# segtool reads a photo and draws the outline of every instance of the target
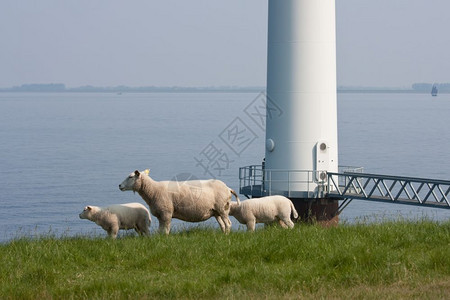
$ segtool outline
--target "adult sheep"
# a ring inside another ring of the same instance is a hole
[[[235,217],[240,223],[247,225],[247,231],[255,231],[255,223],[263,223],[268,224],[278,222],[284,228],[293,228],[294,224],[291,219],[291,213],[296,220],[298,218],[298,214],[291,200],[283,196],[274,195],[276,196],[270,196],[259,198],[255,198],[244,201],[239,205],[236,203],[232,203],[230,210],[230,215]]]
[[[239,199],[236,193],[220,180],[193,180],[181,182],[175,181],[154,181],[148,174],[148,170],[141,172],[137,170],[129,175],[119,186],[120,191],[125,191],[130,190],[138,193],[149,206],[151,213],[158,218],[159,224],[159,231],[169,235],[172,217],[185,221],[192,222],[199,222],[204,221],[214,216],[219,224],[221,229],[225,233],[229,233],[231,226],[231,222],[228,215],[230,209],[232,193],[239,204]]]
[[[82,219],[87,219],[94,222],[105,230],[106,230],[109,236],[115,239],[117,236],[119,229],[135,229],[136,232],[141,235],[149,235],[150,233],[149,229],[151,222],[151,218],[148,209],[143,205],[139,203],[128,203],[124,204],[117,204],[106,207],[90,206],[86,206],[79,216]]]

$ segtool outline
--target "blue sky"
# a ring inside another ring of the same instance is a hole
[[[131,86],[265,86],[266,76],[267,0],[135,0],[131,1],[115,0],[1,0],[0,5],[0,87],[7,87],[29,83],[65,83],[69,88],[85,85],[106,86],[126,85]],[[450,0],[336,0],[337,24],[337,77],[339,85],[408,87],[415,82],[450,82],[450,38],[448,32],[450,25]]]

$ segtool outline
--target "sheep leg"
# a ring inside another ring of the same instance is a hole
[[[145,225],[140,229],[142,235],[148,236],[150,235],[150,231],[148,227]]]
[[[111,237],[112,239],[116,239],[119,229],[119,226],[117,225],[113,225],[109,228],[108,228],[107,232],[110,238]]]
[[[231,227],[232,224],[230,218],[229,220],[229,216],[226,216],[222,218],[226,218],[225,219],[229,227]]]
[[[226,226],[224,222],[221,217],[222,216],[218,216],[216,215],[215,217],[220,226],[220,227],[222,231],[222,232],[226,233]]]
[[[219,224],[221,229],[223,233],[227,234],[230,232],[231,226],[231,222],[228,216],[228,215],[227,211],[219,211],[213,210],[213,214]]]
[[[253,219],[249,221],[248,221],[246,225],[247,225],[247,231],[253,231],[251,232],[255,231],[256,221],[257,220]]]
[[[293,229],[295,225],[289,217],[288,219],[287,219],[284,221],[287,225],[288,227],[292,229],[292,227]]]
[[[134,228],[137,233],[141,236],[146,235],[148,235],[148,229],[147,229],[144,227],[138,226]]]
[[[159,224],[159,233],[168,235],[170,232],[171,222],[171,218],[166,216],[164,217],[162,217],[158,218]]]
[[[283,220],[279,219],[278,218],[278,222],[282,228],[287,229],[288,227],[284,222]]]
[[[222,215],[221,217],[224,223],[225,227],[226,233],[229,233],[231,230],[231,221],[228,216]]]
[[[142,236],[142,235],[146,235],[146,236],[150,235],[147,222],[140,222],[136,227],[135,229],[138,234]]]
[[[282,227],[283,228],[288,229],[286,228],[291,228],[291,230],[294,226],[294,223],[289,219],[285,219],[283,220],[279,219],[279,223]]]

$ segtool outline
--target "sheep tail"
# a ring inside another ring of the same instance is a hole
[[[238,197],[237,193],[232,189],[230,189],[230,191],[235,197],[238,204],[239,206],[240,204],[240,199]]]
[[[297,220],[298,218],[299,217],[294,205],[293,205],[292,201],[290,201],[291,211],[291,213],[294,218],[294,220]]]

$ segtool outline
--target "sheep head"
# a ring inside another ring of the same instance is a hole
[[[99,209],[99,208],[95,206],[86,206],[83,211],[79,214],[80,219],[87,219],[91,220],[93,215],[100,210]]]
[[[239,204],[235,202],[231,202],[229,214],[232,215],[233,215],[240,209],[240,205]]]
[[[140,186],[141,180],[143,176],[148,176],[149,172],[148,168],[147,170],[140,172],[137,170],[129,174],[129,176],[119,185],[119,189],[122,191],[133,190],[131,191],[136,191],[138,190],[138,186]]]

